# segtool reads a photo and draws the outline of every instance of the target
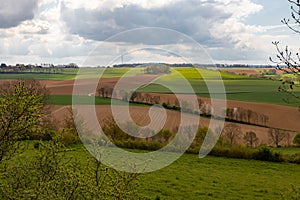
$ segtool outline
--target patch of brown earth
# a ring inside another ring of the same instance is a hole
[[[197,116],[192,115],[188,114],[183,114],[179,112],[170,110],[166,110],[167,119],[163,125],[163,129],[168,129],[174,132],[181,122],[181,117],[186,120],[196,117]],[[147,126],[150,122],[149,111],[150,107],[142,107],[130,106],[130,114],[132,118],[135,123],[141,126]],[[271,144],[268,135],[268,128],[264,128],[255,126],[242,124],[238,124],[241,128],[244,135],[247,132],[252,131],[256,133],[259,140],[259,144]],[[106,118],[112,117],[112,111],[110,106],[96,106],[96,115],[98,118],[99,125]],[[67,106],[54,106],[53,109],[53,115],[58,121],[62,122],[66,115],[69,114]],[[210,119],[203,117],[197,117],[199,121],[200,128],[204,126],[209,127],[210,123]],[[286,145],[291,142],[294,137],[296,133],[294,132],[290,132],[289,139],[282,142],[281,145]],[[122,111],[116,114],[122,119]],[[89,120],[90,114],[92,113],[88,113],[88,116],[84,117],[84,119]],[[239,142],[243,143],[242,136]],[[225,125],[230,123],[226,122],[225,121]],[[128,120],[124,120],[123,124],[124,123]]]

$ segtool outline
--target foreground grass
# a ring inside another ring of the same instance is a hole
[[[165,168],[155,172],[140,175],[140,184],[139,191],[150,199],[280,199],[281,194],[293,185],[299,186],[300,170],[299,165],[286,163],[277,163],[248,160],[244,160],[213,157],[209,156],[200,160],[197,155],[185,154],[178,160],[171,165]],[[75,145],[67,148],[71,150],[66,152],[66,159],[72,157],[79,161],[80,165],[86,165],[91,158],[82,145]],[[30,160],[29,158],[37,152],[33,148],[33,142],[30,142],[30,148],[12,160],[9,164],[14,165],[17,160],[22,159]]]
[[[241,160],[224,158],[208,157],[200,159],[195,155],[184,155],[177,161],[168,167],[156,172],[142,175],[142,187],[144,192],[149,196],[158,196],[162,199],[280,199],[281,194],[292,185],[299,185],[298,179],[300,176],[300,166],[286,163],[274,163],[249,160]],[[152,182],[153,184],[148,184]]]

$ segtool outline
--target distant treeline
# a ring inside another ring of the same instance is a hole
[[[157,63],[135,63],[133,64],[121,64],[113,65],[114,68],[129,68],[142,67],[147,68],[147,67],[155,65],[155,66],[159,65],[173,67],[188,67],[186,68],[191,67],[207,67],[203,65],[197,65],[188,63],[178,64],[173,64]],[[212,64],[211,66],[213,66]]]
[[[166,65],[173,68],[180,67],[180,68],[183,67],[189,68],[193,67],[208,68],[216,68],[214,67],[221,68],[276,68],[276,66],[270,65],[257,65],[239,64],[200,64],[182,63],[172,64],[158,63],[159,64]],[[115,68],[125,68],[146,67],[153,65],[153,63],[135,63],[131,64],[118,64],[112,66]],[[155,64],[157,65],[157,63]]]

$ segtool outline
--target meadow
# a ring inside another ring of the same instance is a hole
[[[186,154],[171,165],[163,169],[153,173],[142,175],[142,182],[141,189],[149,196],[157,196],[161,199],[248,199],[280,199],[282,193],[286,191],[293,185],[299,185],[298,179],[294,177],[300,177],[300,169],[298,165],[283,163],[272,163],[249,160],[242,160],[223,158],[218,158],[209,156],[200,160],[197,155]]]
[[[199,160],[198,155],[184,154],[181,158],[169,166],[158,171],[144,174],[139,177],[139,183],[138,192],[149,199],[280,199],[282,194],[285,194],[293,186],[299,186],[299,180],[295,177],[300,177],[300,170],[299,165],[286,163],[278,163],[249,160],[222,158],[209,156]],[[77,164],[84,166],[88,165],[89,160],[92,158],[82,145],[74,145],[67,148],[65,155],[66,159],[71,158],[76,160]],[[35,142],[31,141],[28,149],[13,159],[8,162],[16,163],[19,160],[29,160],[38,151],[32,147]],[[145,151],[133,150],[136,152],[145,153]]]

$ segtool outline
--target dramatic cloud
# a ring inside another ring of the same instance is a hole
[[[114,0],[2,0],[0,10],[0,62],[7,62],[12,64],[20,62],[31,63],[51,62],[55,63],[76,62],[81,63],[95,47],[102,44],[103,49],[90,65],[100,65],[109,62],[103,54],[109,52],[113,44],[119,44],[119,49],[115,52],[120,55],[130,48],[140,48],[142,44],[177,52],[182,51],[192,58],[195,49],[183,45],[181,39],[163,31],[153,34],[150,30],[141,32],[137,31],[133,32],[127,30],[149,27],[158,27],[175,30],[192,38],[202,45],[216,62],[232,63],[236,62],[245,63],[268,63],[268,58],[274,49],[271,42],[279,40],[283,45],[287,44],[295,49],[299,46],[297,35],[292,35],[286,27],[280,24],[280,19],[289,15],[289,4],[284,0],[276,1],[268,0],[260,2],[256,0],[165,0],[156,1],[144,0],[128,0],[124,1]],[[177,62],[178,58],[162,53],[155,53],[144,50],[126,55],[123,60],[130,62],[162,60]],[[110,44],[103,45],[103,41],[109,38]],[[124,31],[128,31],[120,37],[115,35]],[[279,7],[287,11],[282,13]],[[275,15],[280,11],[280,16]]]
[[[72,34],[77,34],[85,38],[100,41],[105,40],[118,33],[135,28],[150,27],[159,27],[168,28],[190,36],[206,48],[214,59],[223,60],[226,55],[229,60],[253,59],[256,56],[263,57],[261,50],[252,45],[257,33],[266,31],[262,27],[254,25],[246,25],[244,22],[249,15],[259,12],[263,7],[248,0],[225,0],[199,1],[200,0],[178,1],[163,3],[158,6],[136,4],[134,1],[130,1],[125,4],[120,3],[108,8],[105,3],[92,8],[86,5],[77,6],[73,9],[70,2],[62,5],[62,18]],[[115,41],[120,42],[154,44],[152,45],[176,43],[176,41],[172,41],[172,34],[167,38],[163,33],[156,36],[152,34],[139,34],[135,33],[136,34],[126,33],[131,36],[121,38],[117,36]]]
[[[62,7],[62,17],[70,29],[71,33],[80,35],[82,37],[100,41],[108,38],[118,33],[135,28],[148,27],[159,27],[172,29],[188,35],[201,42],[205,41],[207,43],[217,43],[210,34],[209,29],[213,24],[222,23],[232,15],[230,13],[226,13],[221,10],[214,7],[214,3],[199,3],[199,1],[192,0],[190,1],[176,1],[160,7],[147,8],[134,4],[124,5],[121,7],[117,7],[111,10],[100,7],[92,10],[86,8],[70,9],[65,6]],[[137,42],[141,41],[137,38]]]
[[[0,28],[8,28],[16,26],[22,22],[28,20],[33,19],[34,15],[34,11],[36,10],[37,6],[37,0],[3,0],[1,1],[0,12]]]

